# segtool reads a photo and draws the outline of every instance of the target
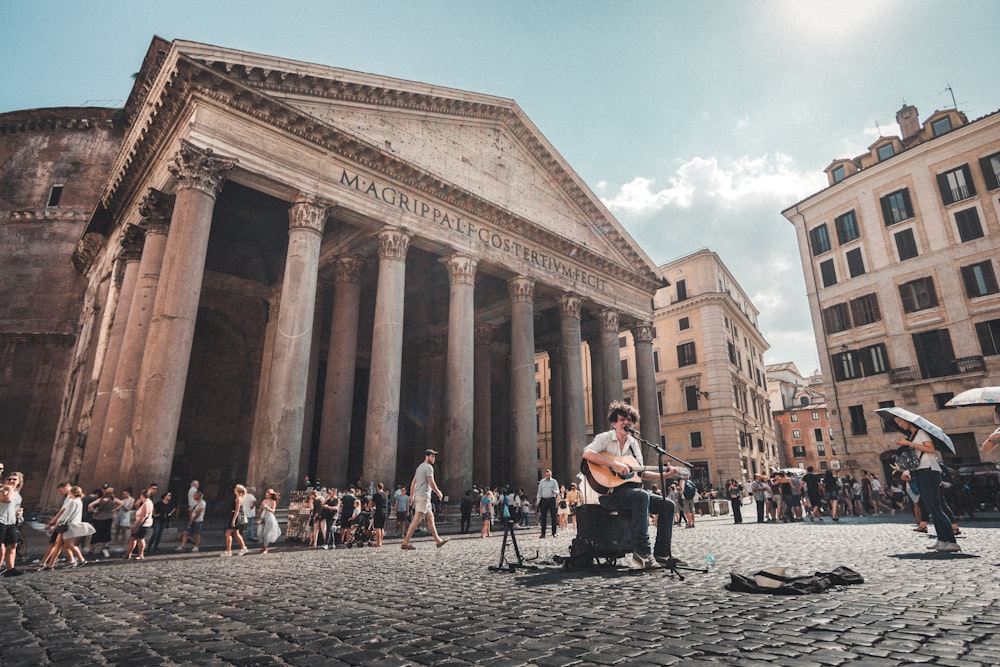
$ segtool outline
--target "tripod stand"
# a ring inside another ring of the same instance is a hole
[[[497,566],[488,566],[490,571],[500,572],[505,571],[513,573],[519,568],[532,569],[539,569],[534,565],[525,565],[524,560],[536,560],[538,556],[537,550],[535,557],[527,559],[523,558],[517,543],[513,518],[502,518],[505,527],[499,562]],[[513,547],[517,561],[516,563],[507,558],[507,551],[508,541]]]

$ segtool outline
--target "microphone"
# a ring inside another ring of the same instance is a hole
[[[639,431],[630,425],[626,424],[624,427],[624,430],[629,433],[635,435],[639,435]]]

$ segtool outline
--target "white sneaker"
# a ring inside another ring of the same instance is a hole
[[[937,540],[934,544],[926,547],[926,549],[931,550],[939,550],[948,543],[941,541],[942,540]]]
[[[191,549],[191,553],[197,553],[201,550],[198,549],[200,548],[196,546]]]
[[[935,549],[939,552],[953,553],[960,552],[961,550],[960,546],[956,543],[942,543],[942,546]]]
[[[238,556],[243,556],[247,554],[248,553],[248,549],[244,548],[239,551]]]
[[[180,546],[179,546],[175,548],[176,553],[177,552],[183,552],[184,550],[184,548]]]
[[[109,550],[106,548],[102,550],[102,556],[105,558],[109,558],[110,556]]]

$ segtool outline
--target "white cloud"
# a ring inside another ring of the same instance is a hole
[[[662,264],[705,247],[717,252],[760,313],[759,327],[772,347],[768,354],[769,363],[792,361],[810,371],[815,367],[817,357],[794,228],[779,212],[828,184],[822,172],[803,172],[788,155],[778,153],[727,160],[695,156],[661,179],[640,175],[609,193],[601,198],[655,262]]]

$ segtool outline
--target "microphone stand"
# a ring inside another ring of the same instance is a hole
[[[657,453],[658,474],[660,478],[660,489],[662,498],[666,503],[666,475],[663,460],[663,456],[669,457],[687,468],[691,468],[691,464],[668,452],[662,447],[643,438],[639,432],[630,426],[626,426],[625,430],[641,443]],[[684,581],[685,577],[678,570],[693,571],[707,573],[709,569],[678,565],[677,559],[671,556],[663,567],[672,575],[676,575],[679,581]],[[672,526],[668,528],[672,531]]]

